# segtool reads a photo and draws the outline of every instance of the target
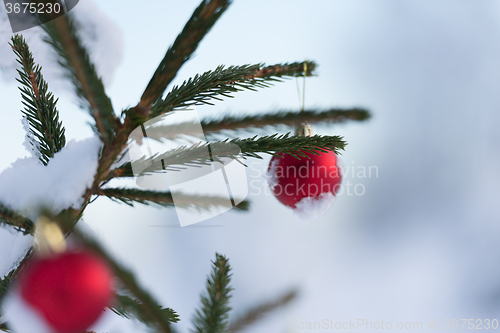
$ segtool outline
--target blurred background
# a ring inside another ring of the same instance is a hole
[[[233,316],[261,302],[274,299],[292,288],[300,288],[296,301],[270,315],[245,332],[281,332],[322,331],[326,329],[300,329],[293,323],[366,321],[390,323],[422,322],[421,331],[445,331],[445,319],[500,319],[500,209],[499,200],[500,130],[500,2],[495,0],[287,0],[236,0],[200,45],[193,58],[179,71],[174,84],[221,64],[274,63],[310,60],[318,62],[317,76],[306,80],[305,109],[360,106],[368,108],[374,116],[368,122],[313,127],[317,134],[343,135],[349,144],[340,159],[350,170],[342,182],[352,184],[351,191],[340,194],[333,206],[320,220],[302,221],[270,194],[263,175],[271,157],[250,161],[247,172],[252,210],[248,213],[229,212],[191,227],[180,228],[175,211],[147,206],[128,207],[100,197],[85,211],[84,220],[116,257],[136,272],[138,277],[163,305],[174,308],[180,315],[179,331],[187,332],[216,251],[228,256],[233,267]],[[85,25],[88,45],[106,83],[116,111],[135,105],[163,55],[200,1],[81,1],[73,11]],[[25,134],[20,121],[21,100],[14,77],[13,56],[6,44],[11,35],[6,24],[0,32],[0,106],[1,171],[28,153],[22,146]],[[255,113],[300,108],[296,80],[288,80],[257,92],[240,92],[232,99],[197,108],[200,116],[230,113]],[[60,99],[58,106],[68,139],[82,139],[92,134],[85,111],[80,110],[53,60],[53,55],[37,41],[37,31],[25,31],[36,60],[42,64],[51,89]],[[147,332],[143,325],[108,315],[96,326],[95,332]],[[9,247],[8,234],[4,234],[2,249]],[[5,23],[5,10],[0,8],[0,22]],[[438,329],[429,329],[429,323],[439,321]]]

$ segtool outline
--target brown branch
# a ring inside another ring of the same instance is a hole
[[[85,94],[90,106],[96,115],[95,119],[96,121],[96,125],[100,132],[103,133],[105,128],[100,119],[100,112],[93,93],[91,91],[83,70],[82,62],[80,59],[81,51],[77,46],[69,30],[68,24],[65,18],[61,16],[61,18],[54,20],[54,24],[60,36],[61,41],[65,48],[66,53],[71,64],[74,69],[74,75],[81,84],[81,88]]]
[[[0,203],[0,223],[5,223],[20,229],[23,229],[25,233],[33,235],[35,227],[34,223],[29,219],[19,214]]]
[[[175,203],[176,207],[195,209],[200,210],[209,209],[216,206],[223,207],[232,207],[232,204],[227,197],[219,196],[214,196],[192,195],[180,193],[175,193],[175,201],[173,195],[169,192],[152,191],[135,189],[119,188],[112,188],[102,189],[95,189],[94,194],[107,197],[113,200],[122,202],[131,205],[135,203],[148,204],[152,203],[164,206],[173,207]],[[249,202],[245,200],[233,208],[237,210],[242,211],[248,210],[249,206]]]
[[[138,115],[145,118],[149,116],[153,102],[159,98],[166,88],[176,75],[181,66],[186,62],[197,47],[202,38],[206,35],[215,22],[229,5],[229,0],[212,0],[208,2],[202,1],[201,5],[197,8],[183,30],[176,39],[173,45],[170,47],[148,85],[135,109]]]
[[[203,132],[206,134],[218,132],[225,130],[242,130],[254,128],[262,128],[268,126],[279,126],[277,125],[294,126],[306,122],[312,124],[320,122],[325,123],[342,123],[350,120],[361,121],[368,119],[370,116],[369,112],[364,109],[358,108],[350,109],[334,109],[322,111],[310,110],[306,110],[301,112],[281,111],[273,114],[269,113],[259,115],[239,116],[228,116],[210,119],[203,119],[202,124]]]
[[[297,290],[294,289],[288,292],[284,295],[274,300],[259,305],[251,309],[243,315],[238,318],[233,322],[230,325],[227,333],[234,333],[239,332],[261,319],[270,312],[280,308],[287,305],[297,297]]]
[[[114,272],[116,277],[118,278],[125,288],[133,294],[137,300],[141,302],[144,310],[149,319],[155,322],[159,331],[166,333],[171,333],[169,321],[163,316],[162,309],[153,297],[141,286],[140,286],[133,273],[112,259],[110,255],[94,240],[78,230],[76,228],[73,233],[76,239],[86,247],[91,249],[103,258]]]
[[[103,141],[106,145],[111,139],[117,126],[121,123],[114,113],[111,102],[105,92],[104,86],[95,68],[94,64],[90,61],[88,53],[81,43],[76,32],[76,27],[71,15],[64,15],[56,19],[43,25],[43,26],[49,37],[48,41],[58,53],[60,57],[60,62],[66,69],[76,88],[77,95],[87,102],[89,110],[95,121],[95,125],[100,134]]]
[[[81,51],[74,40],[72,35],[69,32],[69,28],[66,19],[56,19],[54,22],[60,36],[62,44],[66,46],[66,51],[69,60],[70,60],[75,71],[75,76],[81,84],[81,87],[86,96],[89,103],[95,115],[96,125],[101,133],[105,133],[105,127],[100,120],[100,111],[94,95],[90,88],[83,70],[83,65],[80,59]]]
[[[316,65],[311,62],[307,62],[308,66],[307,65],[307,70],[304,74],[304,63],[295,64],[290,66],[291,65],[286,65],[282,66],[280,65],[276,65],[268,66],[258,70],[252,75],[247,75],[244,80],[230,82],[230,83],[243,82],[248,80],[252,80],[258,78],[273,76],[280,76],[285,75],[290,76],[290,72],[301,73],[299,75],[312,76],[312,71],[314,71]]]
[[[34,91],[35,98],[39,101],[40,99],[40,95],[38,85],[36,81],[36,75],[34,72],[30,72],[32,73],[29,73],[28,77],[31,83],[33,91]]]

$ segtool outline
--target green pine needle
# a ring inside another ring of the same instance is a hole
[[[19,214],[0,203],[0,224],[4,224],[12,226],[19,231],[25,234],[34,234],[35,224],[29,219]]]
[[[229,115],[213,118],[205,118],[201,121],[204,134],[211,134],[218,133],[222,131],[239,131],[257,128],[287,126],[295,126],[305,122],[310,124],[321,123],[341,123],[349,121],[364,121],[370,118],[370,113],[366,110],[361,108],[343,109],[337,108],[323,111],[313,110],[305,110],[300,112],[294,111],[283,111],[272,113],[268,113],[256,115]]]
[[[122,286],[141,304],[141,317],[147,322],[160,332],[167,333],[171,333],[170,326],[171,321],[168,316],[165,316],[165,310],[156,301],[153,296],[140,285],[132,272],[124,267],[114,260],[100,244],[96,241],[76,228],[73,228],[73,234],[76,241],[77,241],[87,248],[93,251],[98,255],[105,260]],[[72,221],[59,221],[65,230],[63,224],[72,223]],[[57,219],[57,217],[53,217],[52,220]]]
[[[123,188],[109,188],[105,189],[100,189],[97,194],[105,196],[113,200],[122,202],[128,205],[133,206],[134,203],[148,204],[153,203],[161,206],[170,207],[174,207],[174,198],[170,192],[163,192]],[[191,208],[199,210],[206,210],[218,206],[226,206],[228,202],[227,198],[214,196],[184,195],[180,193],[177,193],[175,199],[175,207]],[[236,206],[236,210],[244,211],[249,209],[249,205],[248,201],[244,201]]]
[[[267,136],[247,138],[243,139],[237,138],[230,140],[228,139],[221,142],[209,142],[202,144],[197,144],[189,147],[181,146],[161,154],[157,154],[149,158],[145,157],[140,160],[142,164],[151,165],[142,172],[146,173],[151,173],[157,171],[182,169],[185,166],[207,165],[211,162],[223,162],[221,158],[229,158],[236,159],[241,162],[240,157],[246,158],[249,157],[263,159],[259,154],[264,153],[276,156],[282,156],[279,154],[288,154],[298,159],[302,157],[310,158],[305,153],[317,154],[321,152],[334,151],[337,155],[343,150],[347,144],[341,136],[324,136],[316,135],[308,137],[300,136],[293,136],[289,133],[281,135],[276,134]],[[111,172],[107,180],[115,178],[130,177],[134,177],[131,161],[122,165]],[[212,147],[211,155],[207,154],[208,147]],[[239,146],[239,150],[234,148]],[[164,165],[164,169],[160,167]]]
[[[193,322],[195,328],[195,332],[200,333],[223,333],[227,331],[228,327],[228,313],[231,309],[229,303],[232,289],[229,285],[231,277],[230,271],[231,269],[227,258],[219,254],[216,254],[216,259],[213,263],[213,270],[206,283],[206,292],[201,295],[201,309],[197,310]]]
[[[145,112],[149,113],[149,109],[156,100],[161,97],[169,83],[173,80],[181,66],[187,61],[198,46],[200,42],[232,2],[229,0],[203,0],[194,12],[182,31],[177,37],[173,44],[167,51],[146,88],[137,109],[138,113],[143,113],[142,108],[146,108]]]
[[[164,99],[160,99],[153,105],[151,118],[167,112],[192,105],[206,104],[211,105],[213,100],[221,100],[221,97],[232,97],[232,93],[247,89],[255,91],[258,88],[269,87],[272,83],[281,81],[281,78],[290,77],[295,77],[310,76],[317,65],[313,62],[300,62],[280,64],[269,66],[265,66],[261,64],[224,67],[223,65],[219,66],[214,71],[208,71],[202,74],[189,79],[179,86],[174,86]],[[303,72],[306,67],[308,72]]]
[[[135,299],[131,297],[122,295],[116,295],[115,300],[117,304],[113,306],[109,307],[114,313],[124,318],[130,319],[135,318],[146,325],[151,326],[151,323],[148,317],[147,312],[143,304]],[[178,314],[173,310],[169,308],[159,308],[165,321],[172,323],[176,323],[180,320]]]
[[[22,114],[27,127],[29,142],[32,148],[37,154],[41,162],[46,165],[51,157],[65,146],[66,142],[65,135],[65,130],[62,124],[59,120],[59,113],[56,108],[57,100],[52,93],[48,91],[48,85],[41,73],[41,67],[36,65],[32,54],[27,43],[21,35],[16,35],[11,38],[10,45],[18,58],[17,61],[21,66],[21,70],[17,70],[20,77],[17,81],[22,85],[20,89],[24,107]]]
[[[275,311],[282,308],[290,303],[297,298],[298,291],[295,289],[293,289],[281,296],[266,302],[264,302],[248,310],[233,321],[232,320],[227,332],[228,333],[234,333],[243,331],[250,326],[254,325],[257,322],[262,319],[271,312]]]

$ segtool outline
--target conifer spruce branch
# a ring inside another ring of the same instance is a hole
[[[213,105],[210,101],[217,100],[221,100],[221,96],[230,97],[232,93],[247,89],[255,91],[258,88],[269,87],[273,82],[280,81],[283,77],[311,76],[316,66],[315,62],[300,62],[280,64],[269,66],[265,66],[261,64],[224,67],[219,65],[215,70],[206,72],[189,79],[179,86],[175,86],[167,95],[164,99],[160,99],[153,105],[151,118],[178,108],[186,107],[192,105],[206,104]],[[306,67],[307,72],[303,72]]]
[[[52,46],[59,56],[59,63],[66,69],[68,78],[71,79],[76,91],[77,95],[81,98],[82,106],[88,109],[95,121],[95,128],[98,132],[105,143],[109,143],[112,139],[116,130],[120,123],[114,113],[110,99],[106,94],[102,80],[98,74],[94,65],[90,60],[89,54],[81,42],[77,32],[77,28],[71,14],[66,14],[58,18],[43,25],[42,26],[47,34],[46,42]]]
[[[228,158],[237,159],[241,162],[240,157],[246,158],[249,157],[261,159],[260,153],[264,153],[274,155],[281,153],[289,154],[297,158],[304,156],[306,152],[317,154],[320,152],[333,151],[338,154],[343,150],[347,143],[339,136],[324,136],[316,135],[308,137],[300,136],[292,136],[289,133],[281,135],[276,134],[267,136],[247,138],[243,139],[237,138],[234,139],[195,145],[189,147],[183,146],[152,157],[152,166],[163,164],[167,170],[180,168],[184,165],[201,165],[209,163],[210,161],[223,162],[222,158]],[[205,153],[209,147],[211,151],[209,156]],[[145,169],[151,172],[155,170],[153,170]]]
[[[131,297],[117,294],[115,298],[116,304],[109,307],[114,313],[124,318],[128,319],[135,318],[141,322],[147,325],[151,325],[146,311],[143,304],[135,299]],[[162,314],[165,321],[172,323],[176,323],[180,320],[178,314],[173,310],[169,308],[159,308]]]
[[[141,98],[139,103],[135,109],[137,113],[143,117],[149,117],[150,109],[154,102],[161,97],[170,82],[172,81],[183,64],[187,61],[198,46],[200,42],[232,2],[229,0],[203,0],[196,9],[182,31],[167,51],[165,55],[147,86]]]
[[[174,205],[172,194],[168,192],[151,191],[135,189],[123,188],[108,188],[104,189],[99,189],[94,193],[101,196],[105,196],[115,201],[122,202],[132,207],[134,203],[138,203],[147,205],[152,203],[157,204],[161,206],[168,207],[173,207]]]
[[[227,331],[228,325],[228,313],[231,309],[229,303],[232,289],[229,285],[231,277],[230,272],[231,268],[226,257],[216,253],[216,259],[213,263],[213,270],[206,283],[206,292],[201,295],[202,308],[197,310],[193,321],[195,328],[195,332],[200,333],[223,333]]]
[[[256,153],[265,153],[273,155],[277,155],[277,153],[282,153],[289,154],[297,158],[300,156],[306,157],[305,152],[319,155],[319,152],[332,151],[338,154],[343,150],[347,144],[341,136],[326,136],[316,135],[307,137],[301,136],[293,136],[289,133],[281,135],[276,134],[260,137],[255,136],[251,138],[242,139],[236,138],[228,141],[239,146],[244,157],[262,158]]]
[[[114,260],[111,257],[98,242],[79,231],[78,228],[73,228],[73,234],[76,239],[86,247],[95,252],[105,260],[114,272],[115,275],[125,289],[129,291],[134,298],[142,305],[141,309],[142,311],[143,319],[155,327],[159,332],[170,333],[170,322],[165,315],[163,309],[155,300],[152,295],[139,285],[133,273],[119,264]]]
[[[12,279],[15,280],[21,276],[25,270],[29,265],[29,263],[32,259],[34,254],[34,248],[32,245],[27,251],[24,256],[23,258],[19,263],[19,265],[10,272],[11,276]]]
[[[208,142],[204,144],[199,144],[188,147],[183,146],[146,158],[140,160],[141,164],[146,164],[150,166],[142,171],[145,173],[151,173],[156,171],[173,170],[182,169],[182,166],[208,165],[211,161],[220,162],[224,162],[220,159],[227,158],[237,159],[241,163],[240,157],[246,158],[249,157],[261,159],[260,153],[264,153],[274,155],[281,153],[289,154],[296,158],[304,157],[309,158],[305,153],[319,154],[319,152],[334,151],[337,155],[343,150],[347,144],[341,136],[326,136],[316,135],[307,137],[301,136],[293,136],[289,133],[281,135],[277,134],[266,136],[241,139],[237,138],[230,140],[229,139],[219,142]],[[134,177],[132,166],[132,162],[127,162],[110,172],[107,179]],[[212,147],[210,155],[206,154],[209,147]],[[239,150],[234,148],[239,146]]]
[[[134,189],[122,188],[108,188],[98,190],[96,194],[109,197],[110,199],[122,202],[132,206],[135,203],[148,204],[153,203],[161,206],[172,207],[174,206],[174,198],[170,192],[163,192]],[[217,206],[228,206],[227,197],[208,196],[188,195],[180,193],[175,194],[175,206],[179,207],[196,209],[201,210]],[[246,200],[235,207],[238,210],[248,210],[249,204]]]
[[[59,55],[59,63],[67,70],[67,75],[74,85],[77,94],[82,101],[82,106],[87,107],[95,121],[95,130],[99,133],[104,145],[100,155],[97,169],[92,186],[85,193],[83,197],[84,204],[79,209],[71,208],[64,210],[60,214],[76,223],[82,215],[84,209],[91,199],[93,188],[97,188],[106,178],[115,159],[125,148],[129,133],[133,130],[135,125],[129,120],[122,124],[115,115],[110,100],[106,94],[103,84],[95,69],[86,50],[82,45],[77,34],[77,27],[71,14],[66,14],[42,26],[49,37],[45,39]]]
[[[106,183],[113,179],[118,178],[126,178],[133,177],[135,176],[133,170],[131,162],[125,162],[125,163],[118,167],[114,169],[109,173],[104,182],[105,183]],[[161,171],[163,172],[163,168]]]
[[[23,86],[19,87],[21,92],[22,102],[25,108],[22,112],[28,136],[31,139],[29,143],[36,152],[41,162],[46,165],[51,157],[65,146],[66,141],[65,136],[65,130],[62,124],[59,120],[59,113],[56,108],[57,100],[52,93],[48,91],[48,85],[42,75],[40,66],[36,65],[32,54],[27,43],[21,35],[16,35],[11,38],[10,45],[18,58],[17,61],[21,66],[21,70],[17,70],[20,77],[16,80]]]
[[[294,126],[306,122],[310,124],[319,123],[341,123],[349,121],[364,121],[372,117],[366,109],[360,108],[343,109],[335,108],[321,111],[317,110],[305,110],[300,112],[294,111],[283,111],[254,115],[225,115],[220,117],[204,118],[201,121],[202,128],[205,135],[216,134],[222,131],[238,131],[251,130],[257,128],[262,128],[284,126]],[[162,135],[167,135],[169,139],[173,139],[182,134],[196,128],[196,124],[187,122],[173,125],[156,125],[148,128],[148,137],[152,139],[161,139]]]
[[[279,297],[275,299],[268,302],[263,303],[249,310],[245,313],[230,323],[227,333],[235,333],[240,332],[260,320],[266,315],[273,311],[281,308],[285,306],[291,302],[296,298],[297,294],[297,290],[294,289]]]
[[[12,281],[12,277],[14,272],[13,270],[3,277],[0,277],[0,299],[1,301],[7,292],[10,285]]]
[[[367,110],[360,108],[342,109],[337,108],[323,111],[311,110],[305,110],[300,112],[292,111],[283,111],[272,113],[268,113],[256,115],[238,116],[227,115],[222,117],[214,118],[206,118],[201,120],[203,131],[206,134],[211,134],[226,130],[233,131],[245,130],[254,128],[273,127],[282,125],[289,126],[294,126],[306,122],[310,124],[319,123],[341,123],[349,121],[363,121],[370,118],[370,114]]]
[[[0,224],[6,224],[14,227],[25,234],[29,234],[34,235],[35,226],[34,222],[27,218],[19,214],[0,203]]]

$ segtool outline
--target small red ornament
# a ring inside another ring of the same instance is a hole
[[[71,250],[46,257],[37,258],[27,268],[20,281],[20,293],[25,302],[37,311],[54,330],[59,333],[68,333],[83,332],[96,321],[110,303],[113,295],[113,278],[112,273],[107,264],[98,256],[87,251],[75,252]]]
[[[297,159],[289,154],[278,154],[282,157],[275,156],[271,159],[268,170],[268,174],[270,179],[270,187],[275,197],[284,205],[296,209],[306,209],[308,205],[317,207],[319,201],[329,201],[327,209],[333,200],[341,185],[341,169],[338,165],[338,160],[335,152],[317,152],[320,154],[306,153],[307,157],[301,156]]]

